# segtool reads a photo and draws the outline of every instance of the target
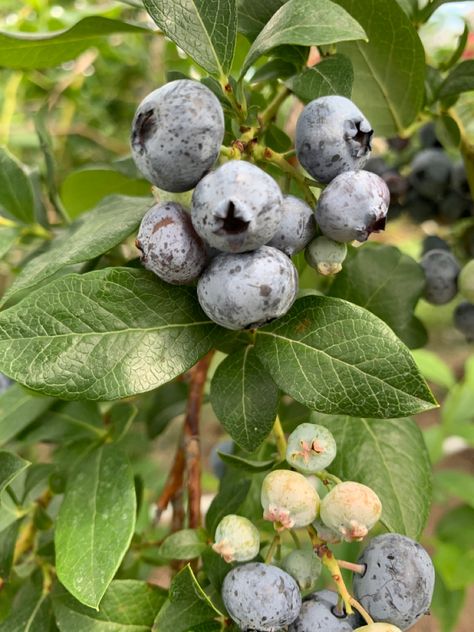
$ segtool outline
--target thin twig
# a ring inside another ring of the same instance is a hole
[[[208,370],[212,355],[212,351],[196,364],[190,372],[189,390],[184,428],[184,447],[186,464],[188,501],[188,528],[196,528],[201,526],[201,461],[199,427],[202,398]]]
[[[185,456],[182,440],[177,449],[172,467],[168,475],[165,485],[157,502],[156,503],[156,514],[155,519],[157,523],[160,519],[162,514],[165,510],[170,502],[182,489],[184,477],[185,461],[186,463]]]

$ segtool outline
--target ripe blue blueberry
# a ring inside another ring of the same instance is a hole
[[[282,568],[296,580],[299,586],[302,591],[307,591],[313,588],[321,573],[322,568],[322,564],[320,559],[313,550],[309,550],[295,549],[282,560]]]
[[[289,435],[286,454],[286,459],[288,463],[298,471],[304,474],[311,474],[323,470],[331,464],[336,455],[336,442],[331,432],[323,426],[309,423],[301,424]]]
[[[182,284],[189,283],[197,279],[207,263],[207,255],[205,246],[201,239],[194,231],[189,213],[179,204],[174,202],[163,202],[152,207],[145,215],[140,226],[136,243],[137,247],[141,252],[141,261],[144,266],[165,281],[174,284]]]
[[[202,179],[193,192],[191,216],[195,229],[209,245],[222,251],[238,253],[253,250],[270,241],[279,227],[282,216],[282,194],[276,181],[257,166],[242,160],[236,160],[226,163]]]
[[[437,305],[445,304],[454,298],[457,292],[457,280],[460,270],[459,264],[454,256],[449,251],[438,249],[427,251],[420,261],[420,263],[425,275],[425,281],[424,298],[430,303]]]
[[[254,630],[261,632],[275,632],[288,625],[297,618],[301,605],[301,595],[297,584],[293,578],[285,572],[277,567],[261,563],[247,563],[231,570],[225,577],[222,590],[222,596],[224,604],[230,616],[243,631]]]
[[[310,266],[316,269],[321,274],[325,276],[335,274],[341,271],[343,262],[347,255],[347,247],[345,243],[337,242],[324,236],[319,236],[312,240],[305,249],[305,259]]]
[[[297,197],[290,195],[283,196],[282,211],[282,218],[276,232],[267,245],[272,246],[282,251],[288,256],[292,256],[305,248],[305,247],[314,236],[316,231],[316,224],[313,211],[307,203]]]
[[[289,632],[352,632],[355,627],[361,624],[361,618],[356,614],[348,616],[344,611],[340,612],[337,610],[338,598],[338,594],[332,591],[326,590],[321,590],[310,595],[304,600],[298,617],[289,628]]]
[[[471,199],[471,193],[464,163],[462,160],[453,164],[451,172],[451,179],[450,181],[452,189],[463,197],[467,199]]]
[[[456,308],[454,312],[454,325],[466,338],[467,342],[474,342],[474,304],[463,300]]]
[[[223,478],[227,468],[226,463],[219,457],[218,451],[226,454],[234,454],[235,444],[230,438],[229,440],[225,440],[216,445],[214,445],[211,451],[209,459],[212,470],[217,479],[221,479]]]
[[[411,164],[411,172],[409,176],[409,183],[418,193],[428,199],[436,201],[443,196],[449,183],[451,172],[451,161],[445,152],[440,149],[425,149],[418,153],[413,160]]]
[[[258,554],[260,546],[260,538],[258,529],[247,518],[233,514],[227,514],[219,523],[216,529],[215,536],[215,542],[212,547],[228,563],[236,561],[239,562],[248,561],[254,558]]]
[[[423,240],[422,245],[422,256],[431,250],[439,249],[449,251],[451,250],[449,244],[443,239],[435,235],[429,235]]]
[[[217,159],[224,135],[224,118],[221,106],[215,95],[204,85],[196,81],[184,79],[170,82],[149,94],[140,104],[133,120],[131,140],[132,155],[138,168],[147,179],[163,190],[173,192],[182,192],[192,189],[209,170]]]
[[[316,209],[316,219],[322,233],[327,237],[337,242],[366,241],[371,233],[383,231],[385,227],[387,213],[390,201],[389,191],[384,181],[377,175],[367,171],[347,171],[334,178],[321,194]]]
[[[314,178],[326,184],[344,171],[353,171],[363,168],[370,154],[370,142],[373,132],[371,125],[354,103],[345,97],[334,95],[317,98],[306,105],[298,120],[296,130],[296,153],[301,164]]]
[[[226,328],[235,330],[260,326],[285,314],[294,302],[298,287],[298,277],[296,269],[289,258],[279,250],[268,246],[264,246],[252,252],[237,254],[221,254],[213,259],[200,278],[198,284],[198,299],[203,310],[213,321]]]
[[[375,537],[364,550],[357,563],[367,566],[364,575],[353,574],[353,590],[356,598],[376,622],[386,622],[406,630],[415,624],[427,611],[430,606],[434,588],[435,574],[433,565],[427,552],[419,543],[405,536],[391,533]]]

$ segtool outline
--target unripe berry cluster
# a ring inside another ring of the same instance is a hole
[[[231,160],[211,170],[219,155],[224,134],[224,116],[219,101],[207,87],[192,80],[176,80],[152,92],[139,105],[133,123],[131,146],[136,164],[147,179],[164,191],[179,192],[193,190],[190,211],[174,201],[164,201],[154,206],[144,217],[136,241],[143,265],[169,284],[197,283],[197,294],[201,307],[210,319],[228,329],[255,328],[285,314],[294,302],[298,291],[298,273],[290,258],[306,248],[306,260],[322,274],[333,274],[339,271],[346,254],[346,242],[365,241],[371,233],[384,229],[389,201],[388,187],[380,177],[362,169],[370,153],[371,125],[350,100],[340,96],[321,97],[307,105],[299,118],[296,136],[296,153],[301,163],[312,177],[327,185],[315,209],[299,198],[282,193],[276,181],[256,165],[244,160]],[[317,237],[317,223],[323,236]]]

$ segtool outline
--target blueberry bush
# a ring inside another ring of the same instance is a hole
[[[448,52],[427,56],[419,34],[444,2],[435,0],[106,0],[100,2],[28,0],[22,8],[7,0],[0,10],[0,64],[3,104],[0,108],[0,632],[100,632],[337,631],[400,632],[417,626],[431,610],[443,632],[454,632],[472,576],[473,477],[459,469],[433,470],[453,435],[473,446],[474,364],[465,352],[465,371],[459,376],[431,348],[439,317],[465,347],[474,341],[474,60],[469,57],[469,25]],[[426,535],[433,493],[436,501],[455,500]],[[436,408],[442,403],[438,422],[422,430],[413,416]],[[392,239],[397,222],[415,235],[416,246]],[[212,444],[210,473],[203,444]]]

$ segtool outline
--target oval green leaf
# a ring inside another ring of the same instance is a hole
[[[134,531],[136,511],[136,502],[133,473],[127,458],[116,445],[106,444],[95,450],[83,459],[75,470],[71,473],[57,520],[55,535],[56,567],[58,578],[71,594],[83,604],[97,609],[128,548]]]
[[[342,300],[326,297],[308,296],[298,300],[287,315],[256,332],[256,354],[279,387],[299,402],[315,410],[329,414],[344,414],[382,418],[398,417],[432,408],[436,403],[409,351],[386,324],[368,311]]]
[[[208,547],[206,533],[203,529],[183,529],[168,536],[161,545],[158,552],[161,557],[169,559],[189,560],[200,556],[203,551]]]
[[[29,177],[23,165],[9,152],[5,148],[0,148],[0,214],[6,214],[18,220],[23,223],[33,223],[35,215],[35,206],[33,188]]]
[[[300,74],[293,77],[285,83],[299,99],[306,103],[321,96],[332,95],[339,95],[351,98],[352,86],[354,75],[351,60],[343,55],[337,54],[324,59],[316,65],[306,69]]]

